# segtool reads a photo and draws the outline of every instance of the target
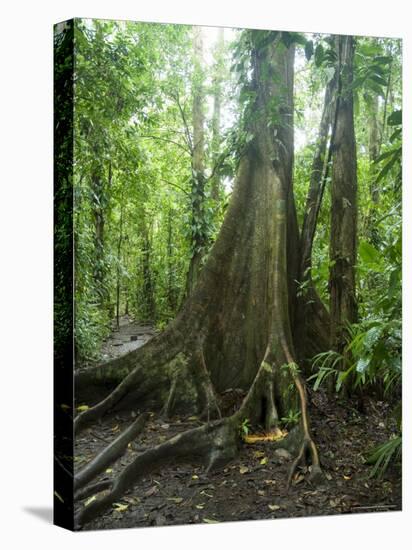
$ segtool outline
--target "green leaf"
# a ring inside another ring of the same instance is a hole
[[[314,58],[315,64],[318,68],[321,65],[324,59],[324,49],[322,45],[323,44],[318,44],[315,50]]]
[[[356,367],[356,371],[359,373],[361,373],[365,372],[368,367],[370,362],[370,358],[362,357],[357,361]]]
[[[381,264],[382,257],[379,251],[369,243],[366,241],[361,241],[359,247],[359,255],[363,262],[368,266],[376,268],[378,265],[381,269],[380,263]]]
[[[310,61],[311,57],[313,56],[314,50],[313,42],[314,41],[310,40],[306,42],[304,50],[305,50],[305,55],[307,60]]]
[[[375,326],[377,327],[373,327],[367,331],[364,340],[364,344],[365,348],[369,350],[372,349],[381,336],[383,330],[383,326]]]
[[[380,63],[378,64],[383,65],[391,63],[392,59],[392,57],[390,56],[376,56],[374,59],[375,64],[376,63]]]
[[[387,118],[387,122],[389,126],[394,126],[402,124],[402,110],[395,110],[397,111],[393,111],[389,117]]]
[[[372,80],[378,84],[382,86],[387,86],[387,81],[379,75],[375,74],[373,74],[369,76],[369,79]]]

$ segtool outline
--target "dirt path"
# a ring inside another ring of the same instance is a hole
[[[121,356],[144,345],[151,338],[158,332],[156,329],[148,325],[142,325],[135,321],[130,316],[126,315],[120,318],[119,326],[120,325],[119,329],[114,328],[110,336],[107,338],[102,347],[100,361],[106,361],[113,358]]]
[[[320,450],[325,477],[323,485],[312,488],[304,478],[305,470],[299,471],[288,494],[285,494],[285,482],[291,458],[286,452],[272,452],[269,442],[244,446],[238,459],[227,465],[224,469],[205,476],[203,468],[195,464],[175,464],[141,479],[113,508],[86,526],[85,529],[119,528],[261,519],[401,510],[401,478],[399,468],[389,469],[383,480],[369,479],[370,468],[363,461],[371,447],[386,440],[394,430],[392,422],[388,420],[388,409],[384,403],[370,401],[366,409],[370,414],[360,415],[351,403],[330,400],[320,391],[312,396],[313,431]],[[186,429],[200,424],[196,416],[188,419],[174,418],[166,423],[153,414],[143,434],[127,451],[100,479],[106,479],[117,474],[145,448],[165,440]],[[86,431],[79,437],[76,447],[76,467],[81,468],[101,449],[132,422],[139,410],[131,414],[117,415]]]

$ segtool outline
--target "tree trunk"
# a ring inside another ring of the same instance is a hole
[[[318,216],[322,201],[330,158],[326,156],[330,129],[334,126],[336,94],[336,76],[328,82],[325,92],[324,104],[321,119],[314,157],[312,162],[309,187],[306,204],[301,236],[301,251],[300,274],[300,281],[304,281],[306,276],[310,274],[312,254],[312,249],[317,223]]]
[[[176,286],[175,275],[175,271],[176,269],[174,261],[173,244],[173,216],[174,212],[171,206],[168,210],[167,225],[167,299],[170,311],[174,314],[176,312],[178,304],[178,290]]]
[[[95,167],[91,176],[92,206],[92,213],[94,225],[94,246],[95,250],[94,257],[94,280],[98,301],[103,311],[109,312],[109,293],[107,289],[107,283],[106,279],[107,273],[105,253],[105,219],[107,208],[107,193],[105,187],[105,182],[104,173],[99,167]],[[108,176],[106,185],[110,188],[112,179],[112,165],[109,161],[108,172]],[[97,159],[100,159],[100,149],[96,147],[94,149]]]
[[[97,292],[101,303],[104,304],[104,296],[105,292],[104,287],[105,272],[104,259],[104,225],[105,223],[103,207],[104,200],[103,193],[103,183],[101,175],[95,171],[91,178],[91,187],[93,195],[92,200],[92,211],[94,226],[94,246],[95,250],[94,259],[94,280],[97,288]]]
[[[355,292],[355,269],[357,248],[356,244],[357,232],[357,167],[353,109],[353,96],[351,88],[353,73],[354,39],[349,36],[338,36],[336,40],[339,68],[339,101],[337,111],[336,128],[333,146],[334,150],[333,159],[331,201],[330,280],[331,348],[342,353],[346,343],[346,323],[354,323],[357,318],[357,308]]]
[[[275,82],[259,84],[257,75],[252,82],[261,95],[250,125],[256,139],[249,142],[240,161],[238,176],[221,230],[204,266],[192,295],[188,298],[176,318],[159,337],[153,339],[141,349],[92,370],[86,370],[78,375],[79,387],[97,380],[118,381],[140,361],[140,357],[156,356],[170,344],[170,338],[174,339],[176,351],[181,349],[183,339],[190,348],[194,334],[201,335],[206,363],[213,383],[219,392],[232,387],[248,388],[255,376],[266,349],[270,333],[271,305],[275,299],[273,276],[274,192],[274,171],[284,187],[287,231],[286,247],[289,315],[294,335],[294,320],[297,316],[296,307],[296,281],[300,263],[299,240],[292,183],[293,143],[292,111],[293,61],[293,53],[282,53],[283,62],[270,59],[272,73],[280,73],[287,86],[287,96],[281,84]],[[266,110],[265,102],[275,95],[282,98],[281,119],[275,132],[267,127],[267,120],[272,116]],[[260,71],[259,52],[255,56],[255,75]],[[300,338],[293,344],[297,350],[302,351]]]
[[[224,43],[224,29],[219,27],[215,51],[215,64],[212,84],[213,90],[213,106],[212,129],[211,152],[212,150],[212,162],[213,168],[217,165],[220,151],[221,135],[220,136],[221,114],[222,90],[222,63]],[[211,180],[211,195],[214,201],[218,203],[220,195],[221,182],[218,174],[214,174]]]
[[[156,309],[154,287],[154,283],[152,269],[151,254],[152,256],[152,248],[149,230],[144,220],[142,239],[143,237],[142,260],[142,277],[143,285],[142,283],[140,305],[142,320],[146,322],[154,322],[156,315]]]
[[[207,234],[204,220],[205,214],[204,210],[205,204],[205,184],[206,182],[204,170],[204,102],[205,98],[203,64],[203,39],[200,27],[194,27],[193,32],[194,64],[193,85],[193,106],[192,110],[193,130],[193,146],[191,163],[192,175],[192,185],[190,194],[192,207],[191,218],[191,236],[192,256],[190,262],[187,278],[187,296],[193,291],[201,268],[201,261],[206,251],[207,239]]]
[[[123,196],[122,194],[121,203],[120,217],[119,228],[119,234],[117,246],[117,256],[116,279],[116,324],[118,330],[120,326],[120,306],[121,284],[121,255],[123,236],[123,223],[124,209]]]
[[[162,387],[170,390],[164,401],[169,410],[168,403],[188,399],[188,382],[192,377],[197,397],[209,421],[205,426],[184,433],[143,453],[112,482],[109,493],[82,510],[77,519],[79,526],[94,517],[132,486],[140,476],[171,460],[201,457],[208,470],[233,458],[239,450],[241,422],[247,417],[253,424],[262,423],[267,431],[282,435],[280,419],[299,406],[302,414],[299,427],[278,443],[298,453],[291,467],[288,483],[301,460],[310,455],[314,480],[320,475],[320,465],[316,447],[311,437],[305,390],[295,358],[301,341],[294,341],[294,320],[296,316],[296,280],[300,263],[298,233],[292,183],[293,153],[293,79],[294,45],[285,46],[281,33],[267,32],[265,47],[255,45],[253,30],[250,36],[253,73],[251,85],[256,93],[255,103],[246,117],[248,133],[253,136],[245,147],[230,205],[218,237],[199,276],[196,286],[177,317],[162,334],[154,338],[141,348],[116,361],[100,367],[99,376],[106,378],[110,371],[130,372],[115,389],[101,402],[80,414],[75,421],[76,432],[88,423],[96,420],[134,391],[142,398],[146,392],[152,395]],[[210,417],[220,413],[216,392],[235,387],[247,388],[248,392],[239,410],[229,417],[209,422]]]
[[[299,290],[298,303],[299,315],[297,319],[296,334],[305,339],[303,350],[306,357],[314,355],[319,344],[323,347],[327,348],[329,344],[329,327],[330,323],[329,314],[316,292],[312,280],[311,272],[312,266],[312,251],[319,214],[326,184],[328,179],[332,153],[332,142],[336,124],[336,86],[337,80],[335,75],[326,85],[324,103],[314,157],[312,163],[310,175],[310,180],[300,241],[301,251],[299,270]],[[316,346],[311,349],[314,341]]]
[[[372,101],[371,111],[369,115],[369,142],[368,146],[369,150],[370,176],[371,176],[370,185],[370,191],[372,202],[377,203],[379,198],[379,190],[376,181],[377,171],[375,163],[379,155],[380,146],[378,117],[379,113],[379,99],[378,95],[374,95]]]

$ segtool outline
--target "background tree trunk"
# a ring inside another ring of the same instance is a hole
[[[338,36],[336,40],[336,46],[338,54],[339,82],[339,99],[333,148],[333,162],[331,198],[330,280],[331,348],[342,353],[346,342],[346,333],[345,324],[355,322],[357,318],[357,308],[355,292],[355,269],[357,249],[356,241],[357,237],[357,167],[353,109],[353,94],[351,88],[353,76],[354,40],[352,36]]]
[[[213,88],[213,106],[212,129],[211,152],[212,150],[212,163],[213,169],[217,164],[220,151],[221,135],[220,136],[221,114],[223,67],[222,61],[224,45],[224,29],[219,27],[215,51],[215,58],[216,56],[214,71],[212,86]],[[215,174],[211,180],[211,195],[215,203],[219,201],[221,183],[219,175]]]
[[[187,295],[191,293],[196,283],[201,266],[201,261],[206,251],[207,237],[205,230],[204,218],[205,196],[204,147],[204,102],[205,98],[203,64],[203,39],[200,27],[194,27],[193,34],[194,65],[193,84],[193,106],[192,110],[193,130],[193,145],[191,165],[192,171],[191,204],[192,204],[191,221],[191,229],[192,237],[191,241],[192,251],[192,256],[190,261],[187,279]]]

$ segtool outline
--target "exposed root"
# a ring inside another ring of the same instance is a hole
[[[141,375],[141,368],[137,367],[129,373],[123,381],[104,399],[94,406],[79,414],[74,421],[74,432],[77,434],[88,425],[99,419],[117,404],[124,396],[130,392],[133,387],[135,387],[138,382]]]
[[[87,499],[89,497],[100,493],[111,488],[113,484],[113,480],[106,480],[90,485],[81,489],[75,494],[74,498],[75,502]]]
[[[128,444],[140,434],[149,416],[149,413],[144,413],[137,418],[134,422],[99,454],[79,472],[74,476],[74,490],[75,492],[82,488],[122,455],[127,448]]]
[[[273,379],[271,377],[267,383],[265,387],[265,429],[268,434],[273,431],[276,435],[280,435],[281,432],[278,426],[279,424],[279,419],[277,409],[275,404]]]
[[[174,347],[172,352],[166,353],[160,358],[158,358],[158,362],[154,362],[155,355],[151,355],[136,366],[114,389],[108,396],[94,406],[83,412],[76,417],[74,423],[75,434],[77,434],[88,425],[96,421],[101,418],[111,410],[130,394],[137,392],[136,398],[139,398],[139,394],[150,393],[154,386],[156,375],[161,376],[167,380],[166,368],[162,369],[172,362],[178,356],[180,349]],[[151,386],[148,382],[149,372],[150,376]]]
[[[216,413],[218,418],[222,418],[222,417],[216,393],[213,386],[206,364],[202,347],[200,347],[198,354],[199,358],[200,374],[200,384],[203,391],[204,396],[205,400],[205,406],[203,411],[201,414],[201,418],[206,418],[208,423],[209,423],[212,416]]]
[[[161,412],[161,416],[166,419],[170,417],[172,413],[175,401],[179,375],[177,372],[172,377],[170,388],[166,402]]]
[[[238,450],[237,441],[238,437],[235,425],[228,419],[214,422],[182,433],[165,442],[147,450],[126,467],[118,477],[109,483],[96,484],[92,493],[88,491],[87,495],[94,494],[103,490],[110,489],[108,493],[92,502],[81,510],[76,517],[76,528],[80,527],[97,516],[123,495],[126,491],[130,490],[140,477],[177,458],[184,459],[190,458],[199,459],[208,466],[206,471],[226,463],[234,457]]]
[[[311,458],[311,468],[310,481],[317,484],[323,477],[317,448],[312,438],[310,431],[307,403],[307,398],[304,384],[300,376],[297,374],[293,376],[295,384],[299,393],[302,419],[301,426],[303,434],[302,442],[297,457],[293,462],[290,469],[287,482],[287,491],[289,490],[293,476],[302,460],[306,459],[306,454],[309,453]]]
[[[291,467],[287,482],[288,489],[298,465],[310,454],[311,458],[311,481],[317,481],[322,475],[318,453],[310,433],[305,386],[294,363],[289,361],[290,369],[286,369],[286,378],[282,378],[284,384],[294,383],[299,397],[301,412],[301,425],[299,430],[294,430],[285,437],[281,430],[278,410],[284,412],[288,402],[281,402],[282,392],[275,391],[276,385],[284,374],[282,368],[270,358],[270,352],[267,353],[249,390],[240,407],[232,416],[210,422],[210,413],[215,411],[220,415],[217,400],[200,345],[192,356],[194,373],[206,402],[207,423],[200,427],[188,430],[167,441],[145,451],[133,460],[114,480],[95,485],[88,490],[83,490],[76,498],[85,498],[85,494],[89,495],[108,491],[83,508],[76,516],[76,527],[80,527],[94,518],[109,507],[125,493],[131,489],[141,477],[174,460],[199,460],[206,466],[206,473],[214,469],[221,467],[236,456],[241,444],[241,434],[240,427],[245,418],[256,423],[263,421],[266,431],[272,435],[273,448],[297,449],[297,455]],[[168,414],[172,409],[179,378],[179,370],[173,376],[169,393],[163,413]],[[100,466],[93,471],[100,470],[111,455],[108,446],[85,470],[92,467],[94,463]],[[127,435],[123,434],[112,444],[113,448],[120,438],[124,444]],[[83,478],[92,479],[94,475],[90,477],[83,474]]]

